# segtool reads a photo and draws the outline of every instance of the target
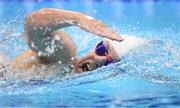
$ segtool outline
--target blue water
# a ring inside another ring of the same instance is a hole
[[[116,1],[112,2],[95,2],[91,1],[87,2],[75,2],[77,1],[61,2],[4,2],[0,1],[0,55],[5,55],[10,60],[28,48],[26,43],[23,39],[21,34],[23,33],[23,20],[26,14],[35,10],[46,7],[61,8],[83,12],[100,20],[122,35],[126,35],[144,38],[147,40],[146,44],[130,52],[118,63],[100,68],[92,72],[71,75],[60,79],[55,77],[51,78],[26,80],[22,81],[13,79],[4,80],[0,81],[0,107],[14,106],[18,107],[23,106],[39,106],[48,107],[46,106],[61,107],[85,106],[94,107],[164,107],[180,107],[180,29],[180,2],[176,1],[154,2],[120,2]],[[96,36],[93,34],[82,31],[78,28],[71,27],[63,30],[69,33],[74,40],[78,49],[78,55],[80,56],[93,47],[94,43],[98,42],[101,38]],[[80,39],[82,43],[78,43]]]

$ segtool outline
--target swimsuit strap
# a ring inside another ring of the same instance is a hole
[[[110,54],[105,54],[105,55],[107,59],[104,65],[106,66],[107,65],[112,63],[116,63],[117,62],[113,60],[109,55]]]
[[[111,58],[108,53],[105,53],[106,59],[110,61],[111,59]]]

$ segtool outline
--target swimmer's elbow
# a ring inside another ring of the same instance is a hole
[[[34,15],[32,14],[34,13],[31,13],[27,15],[24,20],[24,26],[25,30],[29,29],[30,27],[34,26],[36,20]]]
[[[42,20],[41,18],[45,13],[49,11],[49,9],[48,8],[44,8],[30,13],[25,17],[24,21],[24,25],[36,24]]]
[[[24,27],[26,31],[32,31],[36,30],[34,29],[35,27],[37,31],[37,28],[48,27],[49,27],[54,30],[55,29],[59,29],[65,27],[74,25],[78,25],[79,26],[78,24],[83,21],[81,21],[81,20],[83,16],[82,13],[73,11],[58,9],[48,8],[45,8],[38,10],[31,13],[26,16],[24,20]]]
[[[30,14],[29,14],[25,17],[24,22],[24,26],[26,27],[30,22]]]
[[[25,17],[24,21],[24,25],[25,31],[31,31],[31,29],[34,30],[34,28],[42,26],[44,21],[43,15],[42,15],[44,11],[48,10],[46,9],[40,9],[42,10],[35,11],[31,13],[30,13]]]

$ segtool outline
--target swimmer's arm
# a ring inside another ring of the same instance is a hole
[[[35,11],[29,14],[25,17],[24,26],[25,32],[29,35],[34,35],[32,36],[41,35],[45,35],[52,32],[53,31],[66,27],[74,25],[77,18],[77,17],[74,12],[58,9],[45,8],[37,11]]]
[[[89,32],[91,32],[98,35],[102,37],[104,37],[108,38],[112,40],[123,41],[123,38],[120,36],[115,32],[109,28],[104,24],[98,20],[97,20],[94,18],[90,16],[84,15],[86,14],[78,13],[77,12],[78,16],[78,21],[77,26],[78,26],[83,29]]]
[[[91,32],[103,37],[109,38],[109,39],[121,41],[122,39],[119,35],[110,29],[105,25],[96,19],[86,15],[79,12],[70,11],[58,9],[54,9],[48,8],[47,9],[43,9],[33,12],[26,17],[25,20],[24,27],[25,25],[25,31],[29,34],[35,33],[42,34],[46,34],[51,32],[55,30],[70,26],[77,26],[89,32]],[[37,34],[32,34],[35,35]]]
[[[15,58],[14,58],[10,64],[10,66],[12,69],[25,70],[26,70],[32,67],[33,66],[37,66],[41,64],[36,58],[36,53],[32,52],[34,51],[28,50],[24,52]]]

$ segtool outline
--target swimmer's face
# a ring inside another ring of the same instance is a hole
[[[76,67],[76,71],[78,72],[91,71],[96,69],[104,65],[106,61],[106,57],[102,56],[95,56],[91,57],[86,57],[88,58],[84,57],[80,58],[80,59],[77,64]]]

